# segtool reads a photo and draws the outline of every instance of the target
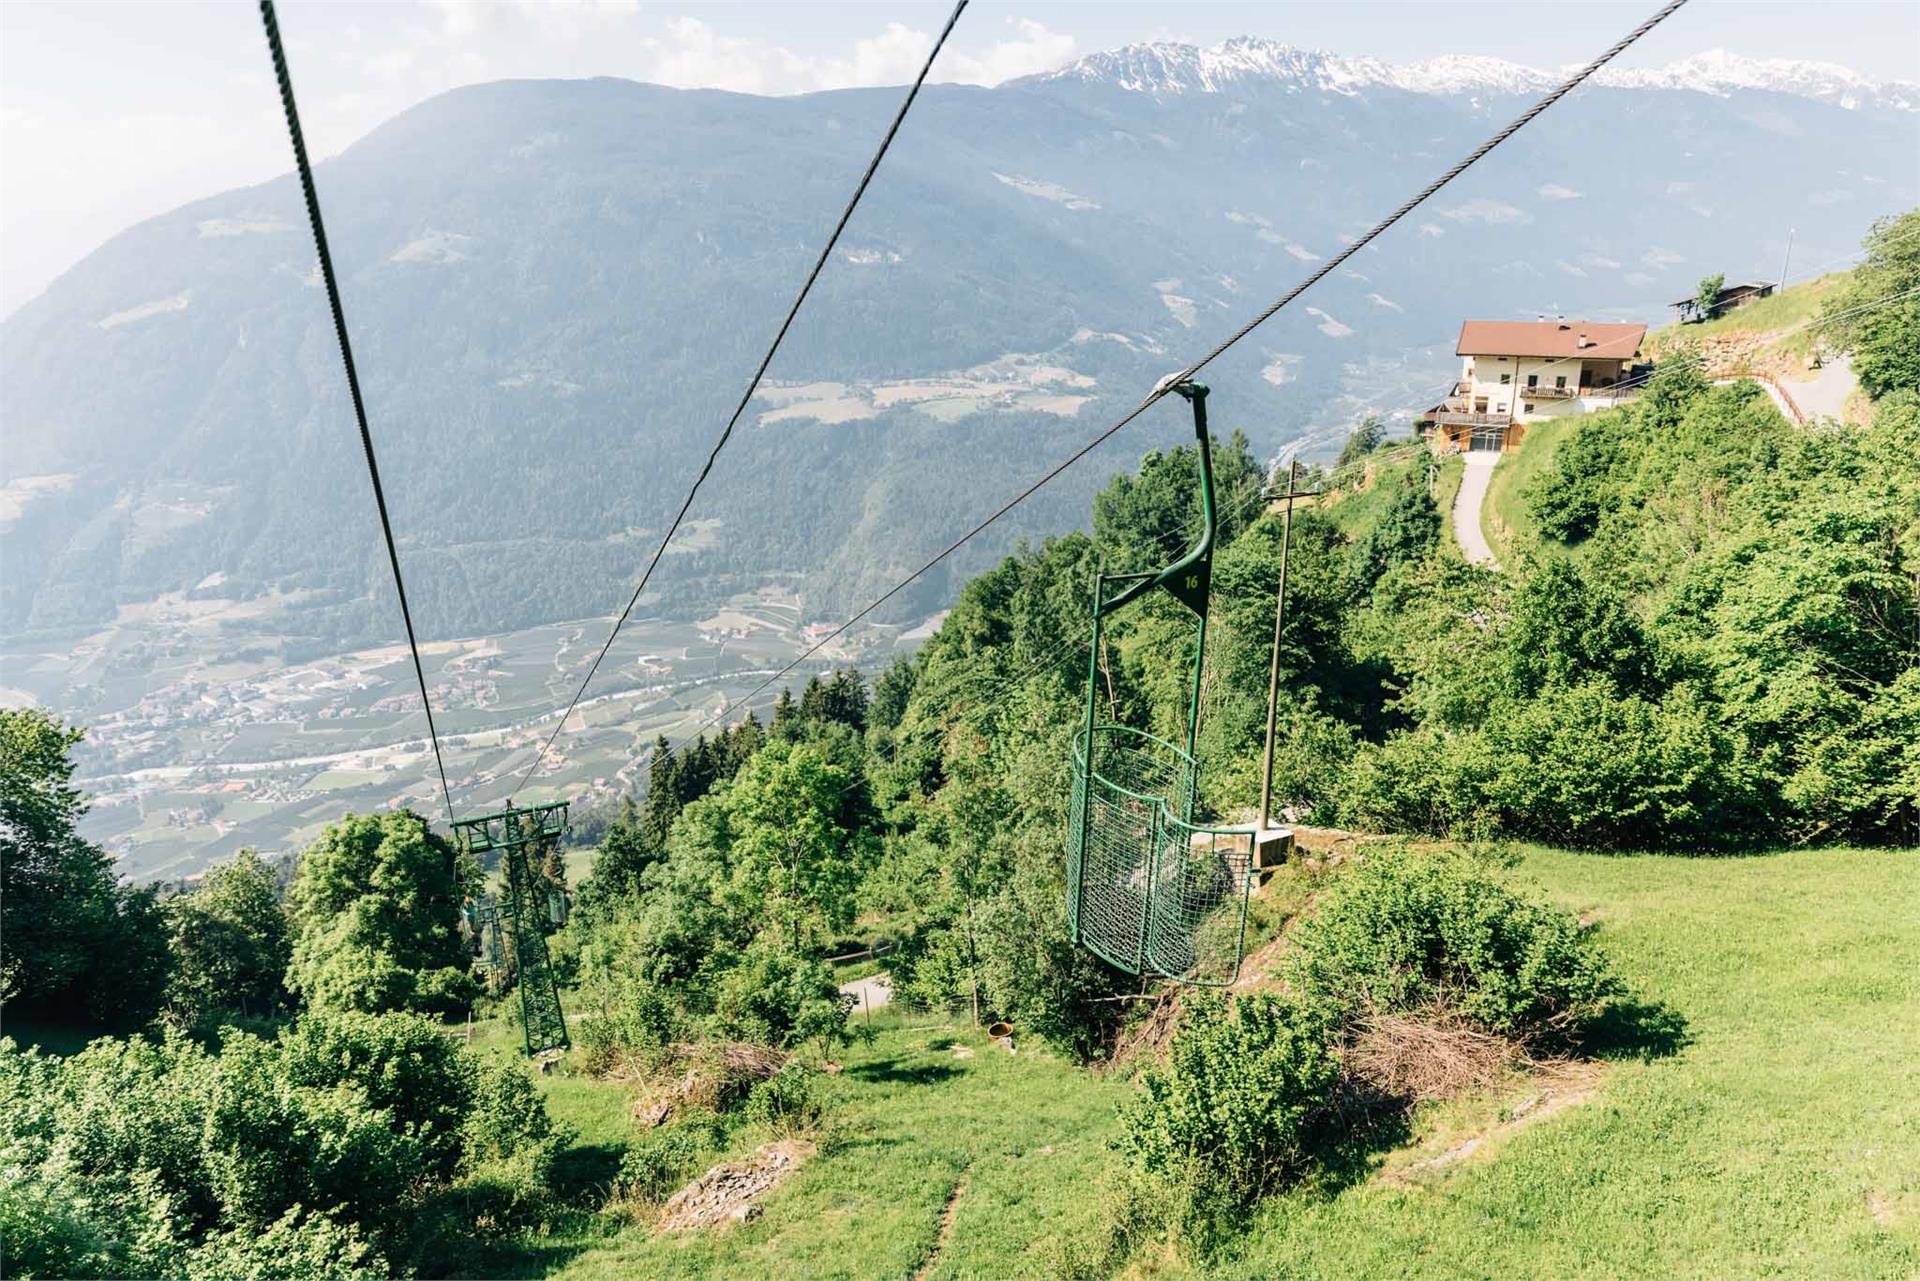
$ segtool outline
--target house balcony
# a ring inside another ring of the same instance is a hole
[[[1643,389],[1642,385],[1637,383],[1632,385],[1621,385],[1598,387],[1580,387],[1578,394],[1584,398],[1619,400],[1631,399],[1638,396]]]
[[[1431,421],[1444,426],[1489,427],[1505,427],[1512,422],[1510,414],[1479,413],[1455,408],[1442,408],[1431,412]]]
[[[1517,394],[1523,398],[1537,400],[1546,399],[1559,400],[1587,394],[1588,389],[1562,386],[1544,386],[1536,385],[1522,387],[1517,390]]]

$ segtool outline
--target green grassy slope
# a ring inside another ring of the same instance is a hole
[[[1488,1160],[1465,1160],[1432,1186],[1406,1191],[1363,1185],[1330,1199],[1293,1198],[1273,1207],[1226,1274],[1342,1276],[1750,1276],[1907,1277],[1920,1270],[1920,1092],[1914,1089],[1913,1065],[1920,1057],[1920,860],[1912,853],[1835,851],[1728,860],[1591,857],[1537,850],[1524,864],[1565,905],[1597,913],[1610,952],[1642,996],[1664,1002],[1685,1021],[1688,1044],[1674,1055],[1616,1066],[1595,1100],[1515,1135]]]
[[[1852,272],[1831,273],[1793,285],[1771,296],[1712,320],[1695,324],[1666,326],[1648,336],[1647,351],[1656,357],[1678,345],[1733,333],[1748,332],[1773,333],[1804,324],[1817,315],[1826,297],[1847,282]],[[1798,354],[1805,354],[1810,335],[1803,330],[1785,342],[1783,349]]]
[[[1524,500],[1526,489],[1534,479],[1548,468],[1558,447],[1582,419],[1571,417],[1538,421],[1528,426],[1518,449],[1493,468],[1482,513],[1482,528],[1497,558],[1506,562],[1516,553],[1531,550],[1538,542],[1538,531]]]
[[[1820,851],[1734,859],[1590,856],[1531,849],[1521,867],[1563,905],[1595,916],[1607,949],[1641,1001],[1660,1004],[1685,1027],[1679,1048],[1613,1062],[1593,1099],[1516,1132],[1406,1190],[1368,1178],[1331,1195],[1302,1193],[1269,1203],[1233,1254],[1205,1266],[1156,1255],[1135,1261],[1130,1274],[1373,1276],[1754,1276],[1909,1277],[1920,1273],[1920,1092],[1912,1088],[1920,1031],[1920,852]],[[764,1201],[765,1216],[741,1227],[663,1239],[631,1217],[590,1217],[510,1258],[488,1260],[488,1275],[883,1278],[913,1276],[932,1254],[950,1193],[967,1173],[932,1278],[1047,1276],[1065,1241],[1097,1231],[1116,1106],[1131,1087],[1027,1049],[1011,1059],[965,1028],[887,1029],[844,1055],[824,1151]],[[544,1080],[554,1112],[579,1130],[578,1159],[610,1166],[633,1136],[625,1087],[565,1076]],[[765,1137],[747,1130],[734,1143],[743,1152]],[[946,1041],[955,1037],[974,1054],[956,1058]]]
[[[1433,467],[1434,499],[1442,518],[1441,546],[1456,555],[1461,554],[1451,528],[1451,510],[1463,477],[1464,465],[1459,457],[1437,458],[1420,449],[1409,449],[1407,441],[1397,440],[1383,449],[1364,488],[1357,491],[1340,489],[1323,508],[1333,522],[1348,538],[1359,538],[1382,519],[1397,485],[1410,473],[1426,474]]]
[[[587,1236],[557,1275],[565,1277],[866,1278],[911,1276],[932,1253],[949,1197],[964,1173],[966,1182],[932,1277],[1003,1277],[1045,1274],[1059,1240],[1095,1228],[1099,1206],[1091,1191],[1110,1154],[1106,1151],[1123,1085],[1026,1049],[1011,1057],[969,1029],[936,1027],[880,1031],[871,1045],[846,1054],[822,1154],[766,1199],[763,1218],[735,1229],[660,1237],[637,1223],[596,1239]],[[594,1140],[608,1137],[576,1095],[564,1110]],[[747,1133],[737,1146],[750,1150],[757,1135]],[[956,1058],[955,1044],[972,1052]]]

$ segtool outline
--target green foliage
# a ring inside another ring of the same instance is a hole
[[[853,998],[839,993],[831,968],[822,962],[798,957],[764,940],[748,948],[738,963],[720,977],[715,994],[712,1027],[720,1036],[782,1048],[813,1042],[824,1046],[846,1038]]]
[[[1618,503],[1615,492],[1619,469],[1627,455],[1621,433],[1630,430],[1635,420],[1626,415],[1606,415],[1577,424],[1556,451],[1551,468],[1543,473],[1526,497],[1526,506],[1542,536],[1565,542],[1577,542],[1594,534],[1602,517]]]
[[[1518,890],[1484,863],[1460,852],[1420,853],[1403,847],[1374,850],[1338,878],[1296,932],[1290,979],[1305,1001],[1337,1024],[1349,1024],[1377,1013],[1443,1010],[1457,1012],[1485,1029],[1532,1043],[1573,1033],[1617,987],[1600,952],[1572,915]]]
[[[818,1069],[797,1059],[790,1059],[773,1076],[755,1084],[748,1095],[743,1108],[744,1118],[780,1131],[805,1131],[818,1124],[825,1112],[825,1078]]]
[[[597,902],[627,897],[639,892],[645,872],[663,855],[663,849],[654,840],[640,810],[629,795],[621,798],[620,807],[602,834],[594,857],[592,874],[582,888],[580,907],[591,911]],[[654,763],[672,760],[663,739],[655,743]]]
[[[267,1276],[294,1281],[373,1281],[394,1275],[393,1267],[363,1238],[357,1228],[295,1207],[264,1229],[237,1228],[211,1235],[187,1260],[183,1275],[187,1281],[229,1281],[233,1278]]]
[[[368,1106],[385,1113],[390,1127],[419,1146],[424,1168],[440,1179],[452,1175],[462,1153],[462,1124],[472,1109],[476,1087],[477,1062],[427,1020],[345,1011],[309,1014],[281,1038],[276,1052],[280,1070],[292,1086],[327,1092],[349,1083],[360,1089]]]
[[[153,891],[122,887],[105,852],[78,837],[75,828],[88,803],[73,785],[70,752],[83,736],[38,709],[0,709],[0,917],[0,1002],[58,1012],[62,1017],[112,1029],[142,1027],[157,1012],[168,983],[170,964],[165,925]]]
[[[702,1033],[783,1046],[845,1037],[847,1009],[827,966],[816,959],[821,945],[852,921],[860,878],[874,860],[874,839],[867,828],[865,789],[860,775],[829,760],[831,746],[776,736],[744,763],[736,777],[689,804],[676,820],[665,857],[646,870],[639,894],[579,920],[579,987],[586,1015],[580,1037],[594,1063],[605,1065],[623,1051],[654,1051]]]
[[[622,1157],[619,1172],[615,1182],[616,1194],[623,1199],[645,1203],[663,1200],[679,1187],[693,1171],[696,1162],[707,1148],[705,1137],[699,1130],[682,1125],[654,1132],[629,1147]]]
[[[1399,477],[1384,515],[1368,531],[1356,546],[1357,574],[1369,582],[1395,566],[1420,560],[1432,554],[1438,544],[1440,529],[1440,515],[1423,476],[1417,471],[1409,470]]]
[[[1819,331],[1841,350],[1852,352],[1853,368],[1863,390],[1875,401],[1900,390],[1920,391],[1920,296],[1914,293],[1920,289],[1920,209],[1876,220],[1863,242],[1865,256],[1846,287],[1827,298]]]
[[[1705,277],[1699,281],[1694,302],[1699,318],[1710,319],[1718,313],[1718,297],[1725,284],[1725,273],[1716,273]]]
[[[1511,620],[1501,643],[1508,671],[1508,689],[1524,698],[1536,695],[1546,687],[1602,680],[1623,694],[1639,691],[1650,686],[1656,665],[1650,642],[1622,596],[1570,560],[1550,559],[1525,579],[1513,595]]]
[[[1368,415],[1359,422],[1349,434],[1344,443],[1335,464],[1336,471],[1349,467],[1377,449],[1385,441],[1385,431],[1376,416]]]
[[[1160,567],[1176,559],[1194,542],[1199,510],[1199,457],[1195,446],[1181,445],[1167,451],[1154,450],[1144,455],[1137,475],[1119,474],[1093,499],[1094,536],[1107,555],[1107,572],[1139,571]],[[1236,432],[1224,446],[1214,440],[1212,450],[1220,542],[1231,542],[1243,525],[1246,499],[1261,482],[1262,470],[1251,454],[1245,437]]]
[[[883,731],[890,731],[898,725],[905,714],[915,686],[917,670],[911,659],[902,654],[892,663],[875,683],[870,714],[873,725]]]
[[[292,954],[286,918],[278,900],[276,873],[252,850],[244,850],[209,870],[197,890],[164,901],[170,931],[173,968],[167,999],[169,1009],[189,1026],[207,1028],[222,1013],[236,1013],[245,1018],[269,1016],[279,1011],[289,998],[283,982]]]
[[[1135,1171],[1176,1204],[1186,1231],[1200,1235],[1301,1175],[1313,1155],[1313,1115],[1328,1105],[1338,1076],[1338,1060],[1329,1043],[1326,1027],[1313,1011],[1272,993],[1247,994],[1231,1000],[1215,992],[1190,998],[1164,1063],[1143,1072],[1141,1095],[1123,1110],[1120,1148]]]
[[[465,864],[448,842],[431,832],[425,820],[409,810],[375,815],[351,815],[328,826],[301,856],[287,905],[296,933],[286,984],[313,1008],[370,1011],[406,1010],[441,1011],[459,1009],[471,1000],[476,990],[465,972],[468,956],[460,925],[461,903],[477,881],[476,870]]]
[[[158,1042],[101,1039],[66,1060],[51,1060],[0,1041],[0,1149],[33,1199],[0,1196],[0,1244],[11,1262],[25,1256],[28,1274],[76,1275],[293,1276],[392,1275],[388,1260],[414,1257],[417,1213],[429,1199],[502,1156],[551,1155],[554,1131],[523,1067],[484,1063],[412,1015],[310,1014],[274,1041],[230,1032],[216,1054],[174,1034]]]
[[[1642,403],[1585,420],[1566,438],[1527,496],[1548,543],[1535,558],[1520,557],[1501,577],[1413,564],[1386,575],[1349,636],[1356,649],[1388,668],[1391,718],[1328,788],[1343,822],[1382,830],[1518,836],[1595,848],[1713,849],[1786,840],[1910,840],[1917,824],[1909,692],[1920,651],[1920,397],[1899,391],[1882,398],[1868,427],[1811,433],[1791,427],[1752,386],[1707,387],[1689,362],[1670,361]]]

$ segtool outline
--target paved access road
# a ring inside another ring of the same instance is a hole
[[[840,992],[855,997],[854,1012],[856,1016],[864,1010],[880,1008],[890,1003],[892,994],[890,976],[883,972],[860,979],[848,981],[839,985]]]
[[[1501,459],[1501,451],[1488,449],[1469,451],[1464,455],[1465,470],[1453,511],[1453,526],[1456,538],[1467,558],[1473,564],[1497,567],[1497,561],[1484,533],[1482,522],[1482,512],[1493,469]]]
[[[1810,371],[1804,381],[1781,379],[1782,385],[1808,419],[1828,417],[1841,418],[1845,404],[1857,385],[1857,380],[1846,357],[1826,361],[1818,371]]]

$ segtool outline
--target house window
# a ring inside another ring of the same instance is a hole
[[[1524,402],[1524,412],[1527,414],[1533,414],[1535,407],[1533,402]]]
[[[1510,384],[1512,375],[1509,373],[1502,373],[1500,376],[1500,385],[1506,385]]]
[[[1529,374],[1527,377],[1527,385],[1529,388],[1538,387],[1539,374]]]
[[[1556,389],[1564,389],[1567,385],[1567,377],[1564,375],[1558,375],[1556,378]]]

